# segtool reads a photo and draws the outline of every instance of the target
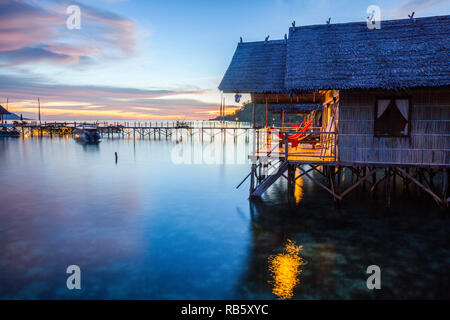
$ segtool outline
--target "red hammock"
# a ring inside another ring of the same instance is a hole
[[[292,127],[297,128],[304,126],[307,120],[306,118],[305,118],[302,123],[303,124],[296,126],[298,125],[295,125],[290,122],[289,123]]]
[[[293,128],[297,128],[296,132],[299,132],[300,128],[304,126],[307,121],[306,117],[301,124],[297,126],[298,125],[295,125],[290,122],[289,123]],[[284,139],[285,135],[281,133],[279,135],[280,140]],[[270,129],[274,129],[273,127]]]
[[[312,124],[313,120],[311,119],[300,129],[297,131],[298,133],[288,137],[288,142],[291,142],[292,147],[297,147],[300,140],[305,134],[305,132],[309,129]],[[285,137],[285,135],[283,134],[279,134],[280,141],[281,139],[282,141]],[[307,120],[305,119],[302,124],[302,126],[305,121]],[[300,126],[299,126],[295,128],[300,128]]]

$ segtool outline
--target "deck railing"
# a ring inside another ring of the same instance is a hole
[[[322,128],[311,128],[300,135],[296,128],[275,128],[265,128],[256,130],[254,140],[254,151],[252,155],[257,158],[284,158],[290,161],[309,162],[333,162],[337,161],[337,132],[331,132],[321,131]]]

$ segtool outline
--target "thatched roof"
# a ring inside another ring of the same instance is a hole
[[[9,115],[10,113],[4,108],[0,105],[0,114],[3,115]]]
[[[398,89],[412,87],[450,86],[450,16],[438,16],[434,17],[385,21],[381,21],[381,29],[370,30],[365,22],[306,26],[290,28],[287,46],[283,40],[264,42],[243,43],[239,44],[232,61],[219,87],[223,92],[248,92],[252,93],[271,92],[310,91],[332,89],[338,90],[360,88]]]
[[[219,87],[220,90],[231,93],[238,92],[251,92],[258,93],[283,91],[284,87],[284,82],[286,54],[286,43],[283,39],[282,40],[266,41],[259,42],[239,43],[236,50],[230,65]]]
[[[313,90],[324,89],[374,88],[393,89],[412,87],[450,85],[450,16],[435,17],[386,21],[381,21],[381,29],[370,30],[365,23],[352,23],[309,26],[290,28],[287,52],[287,67],[285,85],[287,89]]]
[[[321,104],[268,104],[268,111],[275,113],[280,113],[283,111],[287,113],[310,113],[311,111],[318,110],[321,108]]]

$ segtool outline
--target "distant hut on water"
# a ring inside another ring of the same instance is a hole
[[[9,115],[10,114],[4,107],[0,105],[0,121],[2,124],[4,120],[4,116],[6,115]]]

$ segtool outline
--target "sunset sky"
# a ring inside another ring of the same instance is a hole
[[[297,25],[322,24],[331,16],[332,23],[365,21],[367,6],[374,4],[381,7],[383,19],[405,18],[414,10],[417,17],[450,14],[450,0],[385,0],[381,1],[329,0],[229,0],[225,1],[125,0],[60,1],[44,0],[0,0],[0,104],[6,107],[6,100],[9,99],[9,110],[29,118],[37,118],[37,97],[41,100],[42,120],[66,120],[74,119],[97,120],[132,119],[207,119],[212,117],[220,105],[220,94],[217,87],[231,59],[240,36],[246,41],[261,41],[269,34],[271,39],[282,39],[294,19]],[[81,8],[81,29],[68,30],[66,9],[72,4]],[[233,105],[233,95],[226,95],[227,104]]]

